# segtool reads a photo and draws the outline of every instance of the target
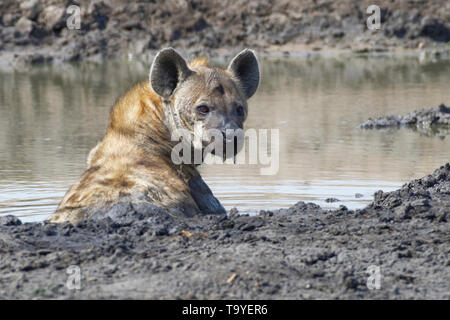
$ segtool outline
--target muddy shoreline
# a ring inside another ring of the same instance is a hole
[[[136,57],[146,59],[161,47],[172,46],[188,56],[205,55],[212,57],[232,54],[243,47],[255,48],[261,55],[300,55],[306,52],[313,54],[332,52],[350,52],[358,54],[377,54],[401,50],[408,50],[424,57],[449,56],[450,28],[450,18],[445,8],[447,4],[446,0],[413,2],[405,1],[380,3],[381,25],[380,30],[369,30],[365,22],[369,16],[366,11],[373,1],[346,0],[337,2],[312,0],[296,2],[277,0],[248,1],[244,0],[231,1],[207,0],[184,1],[180,0],[126,3],[117,0],[85,1],[26,0],[22,1],[7,0],[0,3],[0,64],[30,64],[48,62],[98,61]],[[67,21],[74,22],[67,10],[70,5],[79,5],[80,28],[68,29]]]
[[[336,210],[325,210],[314,204],[300,202],[290,208],[269,212],[262,211],[256,216],[247,216],[232,210],[228,216],[206,216],[188,219],[173,218],[160,210],[129,211],[120,215],[80,222],[75,226],[68,224],[24,223],[12,216],[0,217],[0,298],[7,299],[77,299],[124,298],[153,299],[421,299],[450,299],[450,262],[449,257],[450,231],[450,164],[446,164],[430,175],[406,184],[399,190],[387,193],[377,192],[372,203],[360,210],[349,210],[343,206]],[[81,290],[71,290],[66,286],[68,279],[67,268],[73,265],[80,267]],[[369,290],[366,284],[369,275],[366,270],[371,266],[380,266],[381,289]]]

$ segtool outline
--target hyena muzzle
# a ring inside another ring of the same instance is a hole
[[[188,64],[173,48],[162,49],[156,56],[150,70],[150,80],[136,85],[117,101],[111,110],[108,127],[105,137],[88,155],[88,167],[78,182],[71,187],[49,221],[75,223],[96,214],[106,214],[116,206],[124,203],[136,210],[143,210],[147,205],[159,207],[171,214],[181,216],[193,216],[197,214],[218,214],[225,213],[224,208],[214,196],[197,171],[195,162],[176,164],[173,160],[173,148],[180,143],[172,138],[176,133],[182,131],[194,135],[196,129],[200,128],[206,132],[215,131],[221,132],[224,143],[229,141],[228,131],[235,129],[242,129],[248,113],[247,101],[256,91],[259,83],[260,75],[258,63],[253,51],[245,49],[233,58],[226,69],[209,66],[206,59],[196,59]],[[204,134],[200,146],[195,147],[203,150],[218,138]],[[226,147],[222,149],[224,158],[230,155]],[[231,154],[235,155],[239,150],[234,147]]]

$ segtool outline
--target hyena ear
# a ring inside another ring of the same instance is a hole
[[[188,78],[194,72],[188,68],[186,61],[172,48],[167,48],[158,52],[153,61],[150,71],[150,82],[151,86],[156,93],[164,98],[170,97],[175,89],[180,83]]]
[[[249,49],[245,49],[235,56],[230,63],[227,69],[234,77],[238,82],[247,98],[250,98],[256,91],[258,87],[260,79],[260,74],[258,61],[253,51]]]

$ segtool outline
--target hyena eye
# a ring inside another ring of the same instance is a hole
[[[237,115],[241,117],[244,116],[245,112],[243,107],[242,106],[238,106],[236,109],[236,111]]]
[[[200,114],[205,115],[210,111],[209,107],[205,105],[201,105],[197,107],[197,110]]]

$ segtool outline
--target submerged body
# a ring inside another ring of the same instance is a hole
[[[248,50],[244,51],[234,59],[227,70],[209,67],[205,59],[196,59],[188,66],[178,54],[171,49],[165,49],[158,54],[153,63],[150,75],[151,80],[137,84],[118,100],[111,110],[108,129],[104,138],[90,153],[88,159],[88,167],[78,182],[69,189],[56,211],[49,221],[54,222],[68,221],[74,223],[98,213],[105,214],[118,204],[125,203],[135,209],[144,204],[155,206],[175,215],[192,216],[198,214],[225,213],[224,209],[200,176],[194,164],[186,163],[178,165],[172,161],[171,152],[176,142],[171,139],[174,131],[181,128],[193,132],[195,123],[200,123],[206,129],[242,128],[247,112],[246,99],[255,92],[259,78],[259,70],[247,70],[249,58],[255,60],[250,63],[257,63],[253,53]],[[242,73],[258,71],[258,75],[252,74],[253,83],[246,83]]]

